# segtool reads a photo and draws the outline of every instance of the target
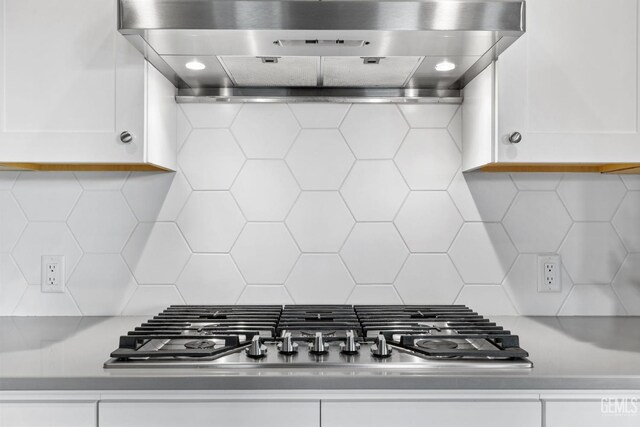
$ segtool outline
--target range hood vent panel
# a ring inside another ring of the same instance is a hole
[[[372,98],[363,102],[405,99],[417,103],[424,94],[438,94],[439,99],[450,101],[460,97],[460,90],[525,32],[525,2],[520,0],[325,0],[119,0],[119,31],[164,75],[180,90],[178,100],[209,93],[214,101],[251,101],[254,93],[257,101],[286,99],[290,102],[300,94],[312,101],[342,98],[357,102],[358,97]],[[455,68],[442,67],[439,61],[453,62]],[[186,64],[200,61],[196,70]]]
[[[320,59],[316,57],[255,57],[226,56],[218,58],[227,71],[229,76],[236,86],[245,87],[305,87],[317,86],[317,79]],[[273,58],[276,62],[269,62]]]

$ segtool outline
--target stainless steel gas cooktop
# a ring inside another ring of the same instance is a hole
[[[528,353],[520,347],[518,337],[463,305],[361,305],[220,306],[204,305],[200,306],[172,306],[119,339],[119,346],[105,364],[105,368],[182,368],[191,367],[219,369],[230,368],[244,369],[261,368],[382,369],[386,370],[405,369],[421,370],[426,369],[528,369],[534,365],[527,359]]]

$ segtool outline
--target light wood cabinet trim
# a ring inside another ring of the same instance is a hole
[[[172,170],[152,164],[58,164],[36,163],[0,163],[0,167],[15,169],[39,171],[139,171],[162,172],[168,172]]]
[[[516,172],[539,173],[611,173],[634,174],[640,174],[640,164],[636,163],[625,164],[621,163],[612,164],[558,163],[541,164],[529,163],[492,163],[481,167],[479,170],[486,172]]]

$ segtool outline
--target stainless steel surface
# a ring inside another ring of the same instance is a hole
[[[522,137],[521,133],[517,132],[513,132],[509,137],[509,141],[512,143],[519,143],[522,141]]]
[[[0,332],[2,339],[0,350],[0,390],[117,390],[264,390],[267,394],[275,390],[410,390],[640,390],[640,317],[499,317],[492,319],[521,336],[523,347],[527,348],[536,364],[534,369],[493,370],[489,369],[454,371],[421,368],[404,370],[368,369],[363,370],[281,369],[205,369],[189,368],[169,370],[153,369],[129,369],[111,370],[103,369],[104,355],[113,350],[114,342],[104,337],[115,337],[145,321],[147,317],[0,317]],[[370,357],[369,350],[365,348],[360,355]],[[307,352],[300,352],[299,356],[307,356]]]
[[[120,137],[121,142],[125,143],[129,143],[133,141],[133,136],[130,132],[126,131],[122,131],[124,132],[121,132]]]
[[[220,358],[209,360],[199,360],[198,369],[247,370],[261,370],[266,369],[284,371],[303,369],[319,369],[326,374],[335,373],[344,375],[350,372],[383,371],[390,373],[395,371],[410,372],[439,371],[453,372],[457,371],[466,372],[513,370],[521,369],[529,370],[531,363],[526,360],[491,360],[481,359],[471,360],[431,359],[427,360],[417,354],[405,349],[387,347],[388,357],[378,357],[375,348],[380,344],[369,342],[363,343],[359,354],[349,355],[341,353],[338,345],[325,345],[325,352],[321,354],[309,352],[299,352],[293,355],[279,354],[276,342],[267,342],[263,358],[250,360],[243,352],[232,352]],[[109,368],[146,369],[161,369],[170,366],[174,368],[188,368],[194,366],[189,360],[175,359],[168,361],[136,361],[120,362],[112,359]]]
[[[408,1],[332,0],[319,2],[299,0],[263,1],[241,0],[119,0],[119,29],[147,59],[179,88],[208,89],[254,87],[316,87],[316,94],[304,101],[318,101],[331,95],[331,87],[373,87],[427,89],[461,89],[525,31],[525,2],[516,0],[456,1],[418,0]],[[250,92],[243,97],[235,97],[234,102],[245,102],[254,97],[273,102],[287,102],[284,98],[268,95],[257,95]],[[203,70],[195,72],[186,69],[184,64],[195,59],[208,66]],[[443,72],[435,70],[435,64],[446,60],[456,64],[455,70]],[[363,58],[383,58],[376,64],[364,63]],[[263,63],[263,57],[278,58],[276,63]],[[384,102],[402,102],[404,97],[400,96]],[[419,92],[419,97],[430,96],[428,92]],[[282,58],[289,58],[285,65]]]
[[[236,88],[194,89],[179,89],[177,99],[181,103],[202,103],[231,102],[235,103],[252,102],[260,103],[271,102],[285,102],[289,103],[302,102],[360,103],[436,103],[459,104],[463,101],[460,90],[434,89],[393,89],[371,88]]]

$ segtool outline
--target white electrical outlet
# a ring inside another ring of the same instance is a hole
[[[64,256],[48,255],[43,255],[41,259],[42,263],[41,268],[42,272],[41,287],[41,292],[60,293],[65,293],[65,279]]]
[[[538,292],[561,292],[562,287],[561,284],[561,261],[559,255],[551,254],[547,255],[538,255]]]

